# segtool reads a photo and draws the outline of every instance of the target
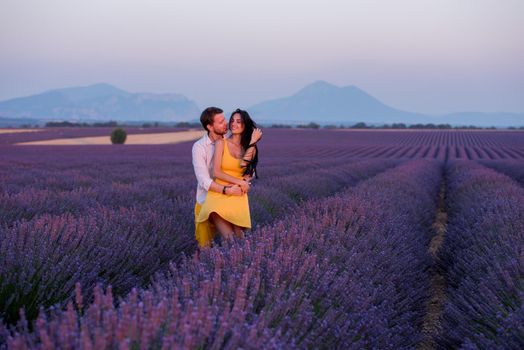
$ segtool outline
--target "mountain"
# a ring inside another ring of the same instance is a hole
[[[12,99],[0,102],[0,116],[6,118],[26,118],[46,120],[87,121],[161,121],[168,122],[185,121],[189,119],[193,119],[201,113],[196,103],[181,95],[174,94],[131,93],[108,84],[96,84],[94,85],[53,90],[36,95]]]
[[[303,122],[315,121],[320,122],[358,122],[363,121],[367,123],[389,123],[394,122],[415,123],[425,116],[415,113],[406,112],[389,107],[357,87],[356,86],[338,87],[323,81],[319,81],[307,86],[291,96],[263,102],[253,106],[249,110],[256,119]]]
[[[424,123],[462,125],[493,126],[519,126],[524,125],[524,114],[508,113],[480,113],[476,112],[456,113],[445,115],[429,115],[399,110],[386,105],[367,93],[355,86],[338,87],[323,81],[317,81],[307,86],[291,96],[267,101],[252,106],[249,110],[255,119],[264,122],[290,123],[294,124],[299,123],[315,122],[323,124],[349,124],[359,122],[370,124],[401,123],[410,124]]]

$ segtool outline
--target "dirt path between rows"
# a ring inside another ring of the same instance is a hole
[[[426,307],[427,312],[423,322],[422,331],[423,339],[417,348],[422,350],[437,349],[436,339],[442,333],[442,315],[444,304],[446,300],[446,280],[443,272],[438,266],[437,261],[439,251],[443,243],[446,231],[447,223],[447,215],[445,199],[446,195],[446,178],[443,174],[439,196],[439,201],[434,223],[432,227],[435,233],[429,245],[428,252],[433,259],[433,265],[430,270],[431,278],[431,294]]]

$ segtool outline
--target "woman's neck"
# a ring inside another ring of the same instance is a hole
[[[235,143],[236,144],[240,144],[241,140],[241,134],[232,134],[230,138],[231,142]]]

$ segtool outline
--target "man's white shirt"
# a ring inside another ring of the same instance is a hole
[[[196,194],[196,200],[199,204],[203,204],[210,186],[213,181],[211,175],[213,171],[214,142],[213,142],[206,133],[204,136],[195,142],[192,148],[192,162],[194,170],[198,183]]]

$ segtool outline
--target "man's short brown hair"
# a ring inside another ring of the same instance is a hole
[[[209,133],[209,131],[207,128],[208,125],[213,124],[214,118],[215,115],[218,114],[223,113],[223,110],[219,108],[215,107],[208,107],[202,112],[200,117],[200,121],[204,129]]]

